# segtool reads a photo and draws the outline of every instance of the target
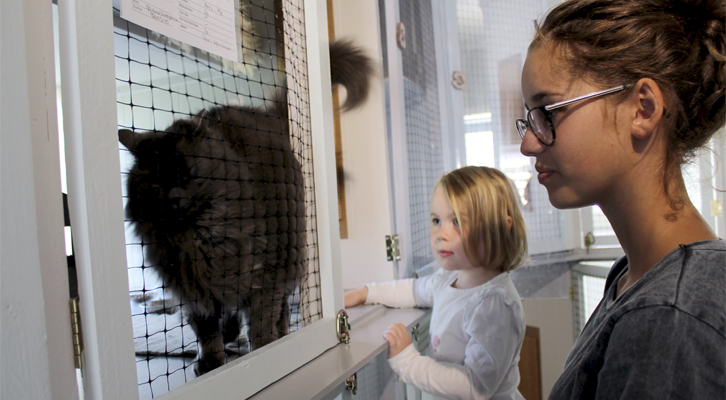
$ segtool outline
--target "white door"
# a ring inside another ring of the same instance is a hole
[[[302,311],[316,316],[310,324],[287,336],[198,378],[194,378],[188,365],[155,376],[151,357],[138,357],[130,303],[127,259],[133,261],[126,239],[117,127],[129,110],[143,128],[143,112],[162,112],[164,107],[148,107],[143,98],[136,97],[137,103],[125,102],[118,85],[121,80],[132,86],[144,86],[143,77],[160,71],[172,75],[196,75],[199,93],[184,92],[189,105],[200,99],[204,100],[230,90],[212,77],[213,62],[206,69],[199,67],[192,72],[179,71],[171,61],[155,59],[157,49],[169,59],[181,57],[180,44],[156,42],[145,29],[135,26],[123,27],[111,3],[91,0],[59,2],[60,47],[69,198],[77,263],[85,345],[84,379],[86,399],[172,398],[176,399],[223,398],[247,398],[338,343],[335,326],[335,314],[342,304],[335,184],[334,150],[330,110],[332,106],[328,66],[325,1],[287,1],[283,3],[285,40],[273,43],[297,56],[298,64],[285,64],[285,69],[300,74],[286,86],[297,94],[288,111],[297,118],[293,128],[309,133],[310,143],[299,151],[310,161],[308,180],[316,190],[309,192],[311,213],[316,216],[317,246],[313,249],[320,271],[309,277],[308,295],[319,300]],[[168,357],[153,357],[169,369]],[[170,81],[167,92],[179,95]],[[126,76],[117,75],[119,70],[129,72]],[[173,375],[183,383],[177,387]],[[134,67],[119,68],[123,62]],[[134,106],[142,110],[134,116]]]

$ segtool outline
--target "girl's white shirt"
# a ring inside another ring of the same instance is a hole
[[[403,381],[441,398],[448,399],[471,399],[524,400],[517,389],[520,379],[518,367],[519,356],[525,332],[525,322],[520,297],[508,273],[503,273],[482,285],[468,289],[458,289],[451,286],[457,279],[458,272],[441,269],[434,274],[423,278],[400,280],[377,284],[368,284],[367,304],[377,303],[400,308],[420,307],[424,308],[433,307],[430,329],[430,341],[425,356],[420,355],[411,344],[388,362]]]

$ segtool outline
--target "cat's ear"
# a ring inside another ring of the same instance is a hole
[[[118,131],[119,138],[119,142],[121,142],[128,150],[133,152],[140,139],[139,137],[140,135],[131,130],[126,129],[122,129]]]
[[[201,127],[201,121],[196,120],[192,119],[183,119],[181,120],[177,120],[170,126],[165,130],[165,134],[170,134],[177,138],[181,138],[183,137],[189,140],[195,139],[203,130]]]

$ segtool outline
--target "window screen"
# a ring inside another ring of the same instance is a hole
[[[399,4],[400,19],[406,26],[406,48],[401,50],[403,67],[406,132],[408,155],[409,198],[412,241],[410,247],[413,271],[423,267],[434,260],[431,250],[429,234],[430,197],[437,179],[444,173],[442,146],[442,138],[439,109],[439,98],[434,40],[432,8],[431,1],[402,0]]]
[[[551,206],[545,188],[538,184],[531,159],[520,154],[519,150],[521,139],[515,127],[515,120],[524,116],[524,107],[521,95],[521,71],[534,31],[533,20],[541,18],[549,6],[540,0],[514,0],[503,2],[471,0],[457,0],[456,5],[462,69],[467,77],[467,86],[463,92],[465,112],[464,118],[467,165],[483,165],[500,169],[514,181],[522,201],[522,209],[527,228],[531,252],[564,250],[564,221],[562,212]],[[546,248],[537,244],[547,242]]]

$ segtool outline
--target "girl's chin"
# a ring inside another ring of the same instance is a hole
[[[550,203],[556,208],[561,210],[585,207],[591,205],[586,202],[582,199],[575,195],[571,193],[567,193],[567,194],[555,191],[548,190],[548,195]]]
[[[445,260],[439,260],[439,264],[441,265],[443,269],[450,271],[455,271],[459,269],[457,265],[456,264],[452,262],[448,262]]]

